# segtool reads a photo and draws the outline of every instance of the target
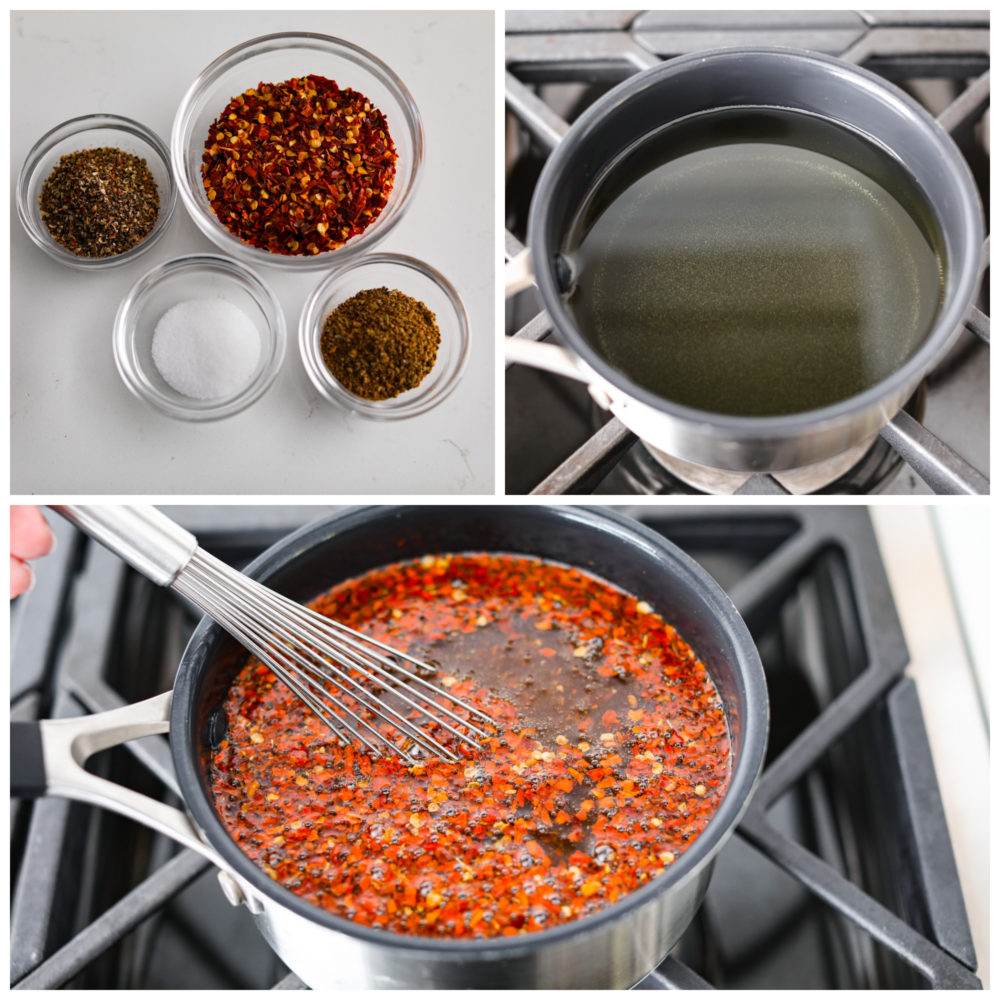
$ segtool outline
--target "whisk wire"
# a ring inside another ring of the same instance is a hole
[[[343,741],[347,732],[381,757],[383,746],[410,763],[416,763],[407,751],[412,744],[452,762],[459,759],[416,721],[421,719],[452,734],[459,741],[478,749],[476,737],[487,738],[487,734],[439,701],[444,700],[471,715],[493,722],[488,715],[466,704],[402,665],[401,659],[426,670],[433,670],[418,658],[354,631],[299,604],[238,573],[199,547],[172,585],[220,624],[267,667]],[[392,727],[384,731],[354,710],[337,695],[345,696],[376,719]],[[407,718],[384,700],[389,694],[411,710],[417,718]],[[379,745],[374,745],[358,729],[368,731]],[[468,730],[457,729],[440,716],[445,716]],[[397,742],[388,737],[392,729],[400,735]]]
[[[427,712],[423,705],[433,704],[438,711],[465,725],[469,731],[484,738],[486,734],[440,704],[421,698],[421,703],[405,694],[406,688],[399,685],[393,669],[401,669],[386,659],[376,656],[389,669],[384,669],[379,663],[355,654],[347,647],[339,647],[338,650],[343,658],[351,662],[352,668],[372,684],[391,690],[393,695],[420,712]],[[370,698],[370,693],[352,677],[337,669],[334,664],[322,657],[322,664],[333,671],[346,682],[356,687]],[[460,738],[464,735],[442,720],[436,719],[438,725]],[[432,688],[438,696],[444,694],[436,688]],[[307,633],[312,629],[311,621],[306,627]],[[385,706],[389,711],[393,711],[390,706]],[[393,712],[398,719],[402,717]],[[450,699],[450,695],[443,696]]]
[[[457,760],[446,748],[387,704],[380,701],[351,675],[317,654],[311,644],[303,645],[303,637],[295,634],[285,624],[285,620],[280,613],[271,609],[270,604],[281,606],[285,599],[277,601],[259,600],[260,594],[253,593],[242,602],[249,607],[250,611],[236,610],[246,629],[262,623],[281,642],[265,651],[263,661],[270,664],[279,656],[290,671],[294,669],[289,658],[301,668],[320,679],[329,681],[359,702],[373,714],[389,713],[399,729],[430,753],[438,754],[451,761]],[[382,739],[382,734],[332,695],[327,688],[315,683],[307,675],[299,677]],[[378,683],[365,669],[360,654],[338,649],[349,666],[360,671],[368,679]],[[392,692],[420,712],[427,714],[421,705],[396,690]],[[463,734],[445,724],[454,735],[461,739]],[[306,639],[310,638],[310,628],[304,627],[303,632]],[[288,600],[288,605],[298,611],[299,607]]]
[[[452,701],[456,700],[419,675],[408,670],[401,665],[367,650],[367,655],[376,657],[396,671],[403,674],[408,680],[424,686],[437,695],[443,694]],[[338,622],[308,612],[316,617],[310,620],[315,627],[323,631],[343,633],[348,642],[355,643],[359,634]],[[364,641],[387,652],[392,656],[407,660],[425,669],[429,669],[428,665],[419,659],[392,647],[374,638],[363,636]],[[489,715],[469,705],[462,706],[471,714],[479,717],[491,725],[493,721]],[[467,725],[467,721],[449,712],[455,720]],[[298,605],[293,605],[298,611],[309,611]],[[484,738],[487,734],[477,731]]]
[[[377,755],[383,756],[382,752],[343,718],[327,710],[325,705],[304,688],[286,666],[287,658],[273,650],[265,648],[258,643],[253,633],[244,628],[245,616],[211,600],[207,594],[204,603],[199,605],[222,625],[252,653],[265,664],[319,717],[343,740],[345,730],[354,736]],[[310,686],[322,691],[323,695],[380,739],[384,739],[383,735],[366,721],[352,711],[328,691],[309,681]]]
[[[405,688],[399,686],[398,673],[423,684],[435,695],[452,701],[451,696],[398,664],[368,649],[359,639],[369,640],[285,598],[263,588],[251,588],[246,600],[255,604],[255,614],[266,621],[270,629],[293,648],[306,638],[305,648],[311,661],[298,660],[303,667],[315,669],[322,664],[337,676],[327,678],[337,684],[348,684],[362,700],[371,699],[373,694],[348,673],[337,669],[329,657],[316,652],[325,642],[333,646],[335,654],[371,684],[389,688],[393,695],[419,712],[427,714],[426,705],[433,704],[436,710],[463,725],[473,734],[486,739],[487,734],[438,702],[431,702],[419,695],[421,703],[408,696]],[[375,701],[378,707],[387,711],[400,723],[407,724],[407,720],[383,702]],[[283,624],[289,617],[300,623],[302,635],[295,635]],[[461,740],[465,735],[440,719],[433,718],[437,724]],[[435,741],[431,752],[448,753]],[[391,647],[378,642],[379,647],[395,652]],[[489,720],[484,713],[476,711],[477,715]],[[401,653],[417,664],[416,658]],[[329,628],[331,624],[339,626],[337,630]],[[372,706],[366,702],[366,707],[372,710]]]
[[[255,620],[238,606],[218,600],[218,594],[202,577],[195,577],[190,594],[199,605],[228,630],[251,652],[266,665],[342,739],[344,729],[380,756],[382,752],[377,748],[342,717],[328,711],[325,705],[301,685],[293,672],[294,666],[286,655],[274,647],[262,645],[257,639],[258,628]],[[327,690],[304,677],[310,685],[359,724],[370,731],[380,740],[385,741],[384,735],[373,726],[355,713]]]
[[[340,656],[349,656],[347,648],[357,652],[362,658],[352,657],[358,669],[372,683],[392,686],[398,683],[400,674],[408,680],[426,687],[434,695],[456,702],[452,696],[406,668],[399,663],[368,648],[369,644],[428,669],[419,659],[368,636],[363,636],[333,620],[326,618],[271,591],[264,590],[265,600],[270,601],[281,617],[293,617],[314,640],[313,646],[325,641],[332,644]],[[444,706],[434,701],[435,708],[482,738],[486,738],[487,734]],[[465,704],[466,711],[492,723],[488,715]],[[420,707],[398,692],[393,692],[415,707]],[[448,727],[454,735],[462,735]]]
[[[418,675],[408,670],[400,664],[367,649],[352,637],[346,640],[347,644],[359,648],[369,660],[370,668],[391,681],[397,681],[399,673],[410,681],[425,686],[434,694],[455,701],[451,695],[430,683]],[[471,731],[484,738],[488,735],[473,726],[466,720],[451,711],[446,707],[435,703],[436,708],[456,721],[468,727]],[[309,619],[308,626],[322,633],[327,633],[326,626],[329,620],[316,615],[319,620]],[[471,706],[464,706],[470,714],[477,715],[488,722],[492,722],[489,716]],[[378,645],[394,654],[394,649],[372,639]],[[412,662],[421,663],[413,657],[406,656]],[[328,641],[338,642],[342,640],[328,638]],[[381,668],[378,664],[382,664],[386,669]]]

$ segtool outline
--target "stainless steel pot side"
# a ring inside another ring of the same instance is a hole
[[[350,509],[306,527],[264,552],[245,572],[297,600],[308,601],[341,580],[394,561],[436,552],[499,551],[526,553],[578,565],[653,603],[695,648],[717,684],[730,724],[734,765],[732,781],[718,812],[700,837],[663,876],[593,917],[534,934],[483,941],[421,939],[372,930],[322,911],[277,884],[247,858],[225,830],[212,804],[207,772],[212,743],[220,738],[217,712],[246,655],[219,626],[203,618],[183,656],[173,692],[102,715],[41,723],[48,792],[97,804],[147,824],[210,858],[221,869],[220,880],[230,902],[247,904],[261,932],[287,966],[312,988],[627,988],[642,979],[660,963],[683,932],[703,899],[715,857],[744,813],[763,764],[768,729],[768,703],[762,667],[749,632],[723,591],[702,568],[663,537],[615,513],[579,507],[379,507]],[[84,772],[82,762],[96,750],[170,728],[173,759],[188,814]]]
[[[697,464],[733,471],[780,471],[809,465],[837,455],[877,433],[899,410],[927,372],[943,357],[963,328],[963,317],[978,293],[984,224],[981,202],[969,168],[954,142],[927,112],[901,90],[868,71],[829,56],[785,48],[743,47],[707,51],[676,58],[630,77],[588,108],[573,125],[549,158],[538,181],[529,212],[527,252],[508,266],[509,295],[527,284],[532,270],[546,311],[570,349],[508,337],[506,359],[543,368],[587,382],[594,397],[640,437],[669,454]],[[783,107],[831,118],[863,133],[894,156],[922,191],[940,228],[946,261],[942,308],[926,340],[895,373],[863,393],[824,408],[798,414],[772,417],[737,417],[696,410],[659,397],[613,368],[579,331],[563,300],[555,262],[580,205],[597,177],[628,147],[662,125],[692,114],[735,105]]]

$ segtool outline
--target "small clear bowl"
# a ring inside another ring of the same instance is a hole
[[[151,131],[140,123],[116,115],[94,114],[73,119],[58,126],[43,136],[30,151],[21,169],[17,184],[17,209],[20,220],[30,238],[52,258],[66,265],[80,269],[108,269],[129,263],[148,251],[165,233],[173,216],[177,194],[167,146]],[[158,218],[150,234],[135,247],[121,254],[100,258],[83,257],[72,253],[53,239],[41,217],[39,199],[42,187],[62,156],[87,148],[100,148],[113,146],[144,160],[158,187],[160,199]]]
[[[217,255],[203,254],[175,258],[152,269],[133,286],[120,305],[114,326],[114,352],[116,364],[125,384],[135,396],[171,417],[189,421],[218,420],[241,412],[260,399],[274,381],[283,361],[286,348],[286,330],[281,308],[270,288],[251,270],[240,263]],[[161,317],[173,306],[184,300],[221,298],[240,308],[256,326],[261,339],[261,355],[256,369],[249,380],[235,393],[216,399],[195,399],[181,394],[166,383],[153,362],[151,350],[154,331]]]
[[[383,240],[402,219],[417,188],[423,161],[423,126],[416,105],[403,83],[386,64],[359,47],[334,37],[310,33],[280,33],[255,38],[224,53],[201,73],[180,103],[172,131],[171,152],[182,201],[199,229],[225,252],[249,264],[303,271],[326,269],[357,258]],[[208,130],[233,97],[264,83],[276,83],[308,75],[320,75],[363,93],[385,116],[398,156],[393,187],[386,207],[366,230],[335,250],[308,256],[285,256],[249,245],[225,228],[212,210],[203,185],[202,162]]]
[[[303,308],[299,326],[299,349],[305,368],[314,386],[327,400],[349,411],[374,419],[388,420],[412,417],[426,412],[436,406],[454,390],[468,362],[470,343],[469,325],[464,305],[453,286],[438,272],[419,260],[396,254],[373,254],[328,275],[313,292]],[[324,362],[320,348],[320,341],[325,319],[336,307],[362,290],[383,287],[403,293],[424,303],[435,315],[441,338],[436,361],[432,370],[417,387],[389,400],[373,401],[356,396],[335,379]]]

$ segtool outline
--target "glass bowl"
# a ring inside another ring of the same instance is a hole
[[[128,263],[145,253],[163,236],[173,216],[177,194],[167,146],[151,131],[140,123],[116,115],[94,114],[69,120],[48,132],[33,147],[22,166],[17,183],[17,209],[20,220],[30,238],[52,258],[66,265],[80,269],[108,269]],[[99,148],[110,145],[145,160],[158,188],[160,199],[158,218],[150,234],[135,247],[121,254],[100,258],[81,257],[69,251],[53,239],[41,217],[39,199],[42,187],[61,157],[85,148]]]
[[[203,254],[176,258],[159,265],[143,276],[128,293],[119,307],[114,326],[114,354],[117,367],[126,385],[135,396],[171,417],[189,421],[217,420],[239,413],[261,398],[273,382],[281,366],[286,351],[286,331],[281,309],[271,290],[253,271],[236,261],[212,254]],[[240,308],[256,326],[261,339],[261,356],[250,379],[237,392],[215,399],[196,399],[183,395],[167,384],[153,363],[151,348],[155,327],[166,311],[183,300],[220,298]]]
[[[328,275],[313,292],[303,308],[299,326],[299,348],[304,365],[313,384],[323,397],[342,408],[369,418],[386,420],[407,418],[424,413],[436,406],[454,390],[467,364],[470,346],[469,324],[463,303],[452,285],[438,272],[419,260],[395,254],[373,254]],[[422,301],[435,315],[441,339],[434,368],[417,387],[389,400],[373,401],[356,396],[335,379],[324,362],[320,348],[320,340],[325,319],[337,306],[360,291],[384,286]]]
[[[323,269],[355,259],[383,240],[402,218],[416,190],[423,161],[423,127],[418,110],[408,90],[390,68],[368,52],[348,42],[328,36],[309,33],[279,33],[256,38],[227,51],[203,71],[183,98],[173,125],[171,152],[183,203],[198,227],[223,251],[247,263],[303,271]],[[336,249],[310,256],[284,256],[251,246],[228,231],[212,211],[203,184],[201,166],[209,128],[233,97],[264,83],[275,83],[307,75],[320,75],[363,93],[385,116],[398,155],[394,184],[386,207],[367,229]]]

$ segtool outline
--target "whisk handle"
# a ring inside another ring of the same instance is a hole
[[[150,580],[162,586],[170,585],[187,564],[198,545],[196,537],[178,525],[152,506],[144,505],[53,505],[53,509],[83,531],[113,551]]]

